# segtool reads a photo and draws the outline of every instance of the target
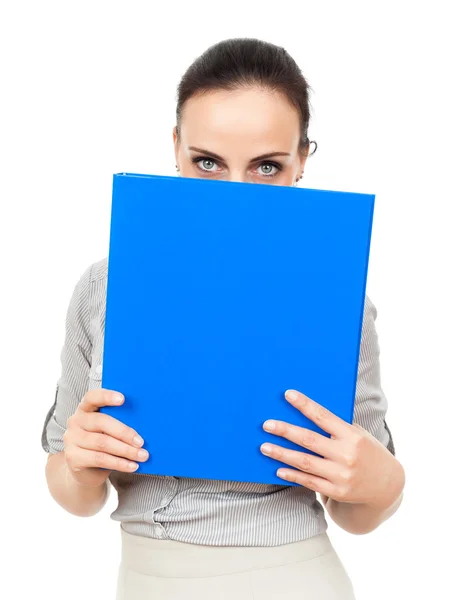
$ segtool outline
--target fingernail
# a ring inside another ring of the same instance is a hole
[[[113,397],[113,402],[116,404],[120,404],[122,403],[124,399],[123,395],[119,394],[114,394]]]
[[[148,451],[144,449],[140,449],[142,450],[139,450],[138,455],[139,458],[145,460],[148,458]]]
[[[271,431],[275,430],[275,423],[273,420],[269,420],[264,423],[263,428],[267,431]]]
[[[298,397],[299,393],[295,390],[290,390],[292,389],[285,391],[285,395],[286,399],[293,401],[295,401]]]
[[[269,456],[272,454],[272,450],[270,445],[268,444],[263,444],[261,447],[261,452],[266,455],[270,455]]]
[[[132,471],[134,471],[140,466],[136,463],[132,462],[130,464],[129,462],[128,468]]]
[[[143,445],[144,441],[140,436],[136,435],[133,439],[133,443],[137,446],[139,447]]]

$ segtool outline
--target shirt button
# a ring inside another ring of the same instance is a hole
[[[156,532],[157,538],[161,539],[163,537],[163,533],[162,528],[158,527]]]
[[[102,372],[102,364],[99,364],[96,368],[96,373],[101,374]]]

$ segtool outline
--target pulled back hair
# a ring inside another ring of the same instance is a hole
[[[177,132],[179,133],[184,104],[193,96],[215,90],[234,90],[255,85],[265,89],[269,89],[283,94],[299,114],[301,131],[300,150],[307,154],[311,143],[315,144],[314,153],[318,143],[309,141],[308,134],[310,115],[309,85],[295,61],[284,48],[254,38],[235,38],[222,41],[210,47],[194,61],[184,74],[177,88],[177,106],[176,110]]]

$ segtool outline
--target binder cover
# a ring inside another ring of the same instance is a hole
[[[114,175],[109,249],[102,387],[124,393],[124,405],[100,409],[134,428],[144,439],[151,458],[140,465],[136,473],[287,485],[293,485],[276,477],[276,469],[285,465],[261,454],[260,445],[266,441],[315,454],[307,449],[265,432],[261,427],[266,418],[279,419],[328,435],[284,399],[285,389],[299,389],[347,422],[352,423],[375,195],[187,178],[122,173]]]

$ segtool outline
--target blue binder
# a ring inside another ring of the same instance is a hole
[[[122,173],[114,175],[108,269],[102,387],[124,393],[124,405],[100,409],[136,429],[151,456],[135,473],[291,485],[275,475],[282,463],[260,454],[260,445],[266,441],[315,454],[261,429],[265,419],[280,419],[328,435],[284,399],[285,389],[298,389],[351,424],[353,414],[375,195],[196,179]]]

